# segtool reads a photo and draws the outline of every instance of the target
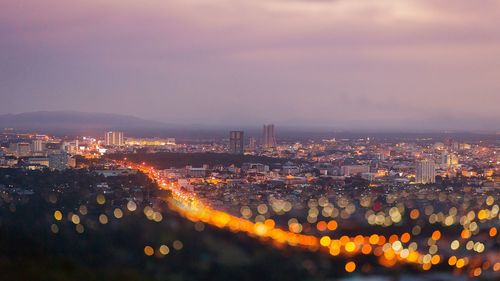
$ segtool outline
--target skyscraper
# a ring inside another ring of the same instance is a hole
[[[272,148],[277,146],[274,129],[274,125],[272,124],[265,125],[263,127],[263,135],[262,144],[264,148]]]
[[[422,184],[435,183],[435,165],[434,161],[426,159],[415,162],[417,163],[416,164],[416,182]]]
[[[29,143],[21,142],[19,143],[17,143],[16,156],[19,157],[25,157],[30,155],[31,153],[31,146]]]
[[[230,131],[230,145],[229,149],[230,153],[235,154],[243,154],[244,150],[244,132],[242,131]]]
[[[53,154],[49,155],[49,168],[55,170],[64,170],[68,168],[68,161],[69,157],[67,153],[63,152],[55,154]]]
[[[105,133],[105,145],[108,146],[123,146],[124,144],[123,132],[111,131]]]
[[[458,159],[457,155],[453,153],[448,153],[446,152],[441,155],[441,166],[444,168],[454,167],[454,166],[458,165]]]
[[[37,139],[32,142],[33,152],[42,152],[44,149],[45,144],[44,144],[43,140],[41,140]]]
[[[252,137],[250,137],[249,140],[248,148],[252,150],[256,149],[257,143],[257,142],[256,138]]]

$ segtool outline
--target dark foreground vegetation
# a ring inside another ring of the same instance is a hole
[[[170,211],[163,199],[170,195],[155,191],[154,184],[141,174],[124,177],[102,177],[88,170],[58,172],[44,171],[25,171],[18,169],[0,169],[0,280],[49,280],[53,281],[80,280],[126,281],[131,280],[294,280],[338,280],[345,277],[360,281],[368,275],[383,280],[396,280],[402,276],[414,278],[412,267],[401,267],[388,269],[377,266],[372,256],[361,256],[354,258],[359,267],[356,273],[345,275],[344,266],[348,258],[344,257],[334,258],[328,254],[289,248],[277,249],[265,241],[260,241],[242,234],[237,234],[198,223],[191,222]],[[144,214],[148,208],[161,215],[160,219],[154,220]],[[144,253],[147,246],[152,247],[153,253],[149,256]],[[168,246],[168,252],[158,251],[162,245]],[[55,215],[58,210],[62,215],[58,220]],[[134,202],[136,208],[130,208],[130,201]],[[107,218],[104,224],[101,219],[103,215]],[[423,277],[411,280],[427,280]],[[104,182],[109,187],[102,189]]]
[[[165,204],[155,199],[153,194],[148,200],[146,191],[134,211],[128,211],[125,203],[117,197],[118,190],[141,186],[145,188],[151,184],[143,175],[105,179],[88,171],[44,172],[36,171],[28,172],[16,169],[0,169],[0,182],[2,190],[0,200],[0,269],[2,281],[17,280],[184,280],[323,280],[328,277],[340,275],[343,271],[343,263],[331,259],[326,255],[291,249],[280,250],[241,234],[237,234],[190,222],[169,211]],[[105,204],[98,204],[95,197],[100,194],[96,186],[104,181],[108,182],[113,193],[105,194]],[[151,205],[163,215],[159,223],[148,219],[142,210]],[[71,220],[71,214],[77,214],[84,232],[78,233],[76,224]],[[144,255],[144,247],[149,245],[156,251],[153,256]],[[157,250],[162,244],[169,247],[168,255],[161,255]],[[98,217],[104,213],[109,221],[105,224],[100,223]],[[118,208],[123,211],[123,217],[118,219],[113,212]],[[61,211],[63,215],[60,221],[54,218],[54,211]],[[182,243],[182,249],[175,249],[176,240]],[[28,190],[34,191],[32,195],[20,194]],[[85,206],[85,216],[81,212],[81,206]],[[124,190],[122,197],[128,196]],[[58,230],[54,234],[54,224]]]

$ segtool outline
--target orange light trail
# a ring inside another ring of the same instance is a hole
[[[310,249],[314,251],[321,250],[329,252],[333,256],[343,256],[351,258],[357,255],[373,255],[377,257],[380,265],[390,268],[398,263],[408,263],[420,265],[423,270],[428,270],[433,266],[439,264],[443,261],[443,257],[436,255],[422,254],[416,250],[404,247],[402,243],[408,243],[411,237],[408,232],[400,236],[393,234],[387,238],[382,235],[373,234],[369,236],[358,235],[354,237],[343,236],[338,239],[333,239],[328,236],[318,237],[314,235],[299,234],[276,227],[274,220],[268,219],[263,222],[255,222],[229,214],[223,211],[213,209],[202,202],[195,195],[180,188],[176,184],[169,182],[162,177],[154,167],[146,166],[145,163],[139,164],[116,161],[130,168],[136,169],[144,173],[152,180],[158,183],[159,188],[171,191],[172,197],[166,201],[171,209],[189,220],[195,222],[202,222],[220,228],[228,229],[233,232],[243,232],[249,236],[272,241],[274,245],[279,246],[287,245]],[[349,264],[348,273],[356,267]],[[438,238],[437,232],[433,237]]]

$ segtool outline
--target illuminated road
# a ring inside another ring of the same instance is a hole
[[[423,254],[409,246],[413,237],[407,232],[400,235],[394,234],[387,237],[376,234],[368,236],[357,235],[353,237],[343,236],[337,239],[327,236],[320,237],[296,233],[275,227],[275,221],[269,218],[263,222],[255,222],[232,215],[225,212],[213,209],[202,202],[195,195],[162,178],[156,169],[152,167],[128,162],[119,162],[120,164],[133,169],[137,169],[149,176],[150,180],[156,181],[160,188],[171,191],[172,197],[167,200],[170,208],[189,220],[195,222],[199,221],[220,228],[228,229],[233,232],[242,232],[252,237],[271,242],[275,246],[281,247],[286,245],[304,248],[314,251],[323,251],[328,252],[333,256],[341,256],[346,258],[345,271],[351,272],[356,270],[356,264],[352,259],[358,255],[375,255],[380,265],[390,267],[400,263],[411,263],[424,270],[428,270],[437,265],[444,264],[449,266],[459,273],[466,269],[470,276],[476,276],[482,273],[481,268],[487,263],[493,265],[493,271],[500,271],[500,266],[495,255],[484,261],[480,256],[464,257],[451,256],[444,260],[440,254]],[[430,238],[437,242],[441,237],[441,232],[437,229]]]

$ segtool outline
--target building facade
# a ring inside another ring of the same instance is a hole
[[[122,146],[124,145],[124,141],[123,132],[114,131],[110,131],[105,133],[105,145],[108,146]]]
[[[431,183],[435,183],[435,178],[436,174],[435,169],[435,162],[431,160],[425,159],[426,160],[421,160],[416,162],[416,183],[427,184]]]
[[[54,154],[49,155],[49,167],[50,169],[59,170],[64,170],[68,168],[68,164],[69,156],[67,153],[63,152],[62,153]]]
[[[263,125],[263,133],[262,146],[265,148],[272,148],[277,146],[277,142],[276,142],[274,126],[273,124]]]
[[[45,149],[45,144],[43,140],[37,139],[32,142],[33,150],[33,152],[43,152]]]
[[[244,132],[242,131],[230,131],[230,137],[229,152],[233,154],[243,154],[244,150]]]

